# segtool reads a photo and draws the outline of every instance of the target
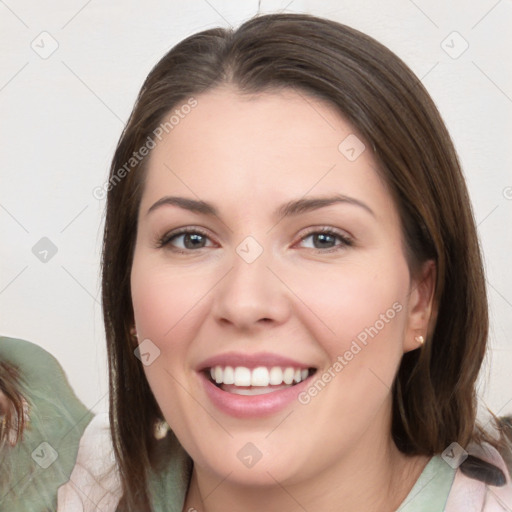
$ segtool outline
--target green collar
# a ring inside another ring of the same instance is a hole
[[[171,456],[169,462],[159,475],[155,473],[150,473],[150,492],[153,499],[154,512],[182,512],[192,472],[193,464],[192,460],[174,436],[170,441]],[[456,472],[444,461],[440,455],[434,455],[427,464],[413,487],[396,512],[443,512],[452,484]]]
[[[442,459],[441,455],[437,454],[432,457],[409,493],[396,512],[443,512],[455,475],[456,470],[451,467]]]

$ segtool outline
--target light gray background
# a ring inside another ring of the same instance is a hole
[[[435,100],[454,139],[466,175],[485,258],[490,305],[492,350],[485,364],[479,388],[480,403],[489,405],[496,414],[512,413],[512,274],[511,267],[512,181],[511,162],[512,65],[510,56],[512,17],[511,0],[447,1],[398,0],[382,2],[377,0],[271,1],[199,0],[185,1],[56,0],[43,2],[24,0],[0,0],[0,334],[34,341],[58,357],[80,399],[96,412],[107,411],[106,357],[100,302],[99,262],[104,202],[93,197],[92,190],[105,182],[114,148],[140,87],[150,69],[170,47],[193,32],[217,26],[236,26],[257,12],[307,12],[328,17],[368,33],[397,53],[419,76]],[[45,236],[57,247],[57,254],[42,263],[31,249]]]

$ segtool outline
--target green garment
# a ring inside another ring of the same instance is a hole
[[[76,396],[69,385],[65,373],[55,358],[39,346],[23,340],[4,337],[0,337],[0,361],[16,367],[20,374],[20,388],[29,408],[28,413],[29,421],[22,440],[13,447],[6,445],[0,455],[0,510],[22,512],[55,512],[57,508],[57,488],[68,480],[76,460],[79,442],[85,428],[93,416]]]
[[[433,456],[425,467],[420,476],[407,496],[403,501],[396,512],[443,512],[452,486],[456,471],[444,461],[440,454]]]
[[[447,499],[455,476],[456,470],[449,466],[439,454],[432,457],[425,467],[415,484],[396,512],[444,512]],[[158,476],[153,474],[150,478],[154,512],[182,512],[192,468],[192,462],[190,458],[176,440],[175,455],[171,464]]]
[[[163,443],[169,442],[170,446],[169,450],[170,456],[167,465],[157,474],[151,470],[148,478],[149,490],[152,502],[153,512],[182,512],[192,472],[193,465],[192,460],[188,454],[182,447],[171,431]]]

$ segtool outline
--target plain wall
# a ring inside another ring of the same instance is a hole
[[[39,3],[23,0],[0,2],[0,286],[0,334],[30,340],[57,356],[79,398],[96,412],[107,411],[106,354],[100,302],[99,264],[104,202],[93,197],[93,190],[105,182],[114,148],[141,85],[150,69],[175,43],[195,32],[217,26],[236,26],[257,12],[306,12],[330,18],[368,33],[397,53],[421,79],[438,106],[459,152],[468,184],[486,264],[491,321],[491,351],[483,369],[479,390],[480,402],[499,414],[512,413],[512,271],[510,266],[512,243],[512,159],[511,154],[512,72],[511,53],[512,1],[449,2],[329,0],[321,1],[221,1],[108,1],[62,0]],[[49,250],[46,263],[35,256],[43,250]]]

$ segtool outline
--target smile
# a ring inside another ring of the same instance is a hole
[[[259,366],[253,369],[242,366],[233,367],[216,365],[208,370],[210,380],[219,388],[226,392],[241,395],[251,396],[270,393],[293,386],[307,379],[315,369],[273,366],[271,367]]]
[[[243,352],[229,352],[211,357],[199,364],[196,368],[207,401],[220,412],[239,419],[265,417],[281,411],[297,402],[299,394],[305,390],[311,383],[311,379],[317,370],[314,366],[286,356],[268,352],[262,352],[250,354]]]

